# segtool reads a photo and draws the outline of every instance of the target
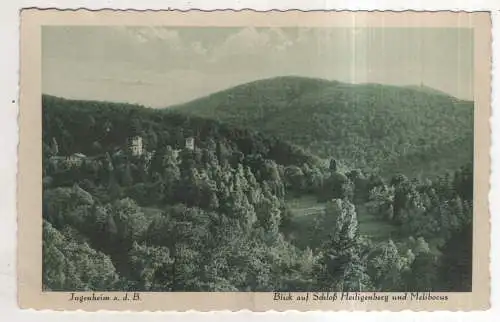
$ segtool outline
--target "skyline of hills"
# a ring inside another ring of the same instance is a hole
[[[304,77],[277,77],[243,84],[190,102],[169,107],[178,111],[268,133],[300,146],[321,157],[332,157],[341,159],[355,167],[368,167],[379,166],[383,172],[386,165],[413,174],[422,172],[420,168],[432,163],[432,168],[439,172],[440,166],[424,154],[436,154],[445,147],[446,151],[451,152],[461,147],[454,157],[457,162],[467,162],[472,160],[473,140],[473,102],[461,100],[426,86],[393,86],[377,84],[351,84]],[[398,164],[398,159],[402,158],[413,164],[408,170],[408,164]],[[441,156],[454,164],[448,153]]]
[[[351,84],[314,78],[289,76],[283,76],[249,82],[184,103],[164,108],[204,118],[215,119],[223,123],[268,134],[301,147],[314,155],[324,158],[337,158],[351,167],[370,168],[375,167],[382,172],[396,170],[413,176],[439,173],[446,164],[455,168],[473,159],[473,102],[462,100],[425,85],[395,86],[369,83],[363,84]]]

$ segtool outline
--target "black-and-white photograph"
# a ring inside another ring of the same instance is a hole
[[[462,28],[219,27],[125,26],[43,26],[42,31],[43,207],[43,291],[246,292],[472,292],[472,251],[474,132],[474,29]]]

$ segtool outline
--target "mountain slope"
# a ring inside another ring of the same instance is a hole
[[[186,115],[172,110],[158,110],[130,104],[94,101],[72,100],[46,95],[42,95],[43,117],[43,134],[44,146],[49,147],[54,139],[57,143],[60,155],[70,155],[74,153],[82,153],[88,155],[102,154],[127,146],[130,138],[137,135],[141,136],[147,150],[160,150],[168,145],[175,149],[184,147],[186,138],[193,137],[197,146],[204,147],[213,144],[222,144],[225,148],[227,154],[240,153],[244,155],[258,155],[282,165],[296,165],[301,166],[305,163],[311,165],[321,163],[322,160],[298,147],[273,136],[199,117]]]
[[[473,140],[473,103],[459,100],[436,91],[414,87],[402,87],[374,84],[364,84],[356,85],[324,80],[298,77],[278,77],[245,84],[190,102],[172,108],[182,112],[250,128],[287,140],[323,157],[333,157],[359,167],[377,167],[383,170],[400,171],[410,174],[420,173],[429,174],[449,168],[448,160],[450,155],[459,163],[472,162]],[[446,147],[447,153],[442,163],[431,156],[409,165],[405,160],[417,154],[438,152],[439,147]]]

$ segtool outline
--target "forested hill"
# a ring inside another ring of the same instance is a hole
[[[280,77],[243,84],[172,108],[188,114],[211,118],[239,126],[243,126],[276,136],[303,147],[322,157],[333,156],[357,167],[380,168],[384,173],[401,172],[411,176],[420,174],[431,175],[455,168],[460,164],[471,162],[473,157],[473,102],[463,101],[424,86],[401,87],[375,84],[362,84],[356,85],[324,80],[298,77]],[[442,147],[446,147],[447,154],[437,154]]]
[[[52,140],[56,140],[60,155],[69,155],[73,153],[81,153],[91,156],[126,148],[129,139],[136,135],[143,138],[145,149],[149,151],[162,150],[168,145],[174,149],[184,148],[186,138],[192,137],[198,147],[217,146],[218,153],[228,154],[228,159],[235,160],[244,156],[272,160],[281,165],[301,165],[305,163],[312,165],[320,163],[320,159],[306,152],[302,148],[292,145],[274,137],[246,129],[237,128],[231,125],[223,124],[214,120],[191,116],[168,110],[156,110],[137,105],[94,101],[70,100],[43,94],[42,98],[43,114],[43,138],[45,147],[48,148]]]
[[[90,101],[79,101],[43,96],[43,250],[42,283],[45,291],[259,291],[426,291],[431,290],[470,291],[472,278],[472,214],[473,172],[470,164],[455,172],[446,172],[436,180],[417,180],[394,173],[390,180],[358,170],[346,171],[334,158],[328,165],[300,149],[266,135],[170,110],[156,110],[132,105]]]

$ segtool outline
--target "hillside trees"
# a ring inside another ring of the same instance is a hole
[[[359,240],[358,225],[355,208],[348,200],[334,199],[328,203],[325,212],[322,225],[331,229],[327,239],[321,248],[322,254],[320,261],[320,268],[318,272],[318,283],[321,288],[327,290],[345,290],[345,291],[370,288],[371,281],[369,279],[364,266],[361,260]]]
[[[379,290],[390,291],[402,291],[404,288],[404,282],[402,279],[405,271],[409,270],[409,259],[401,255],[397,247],[392,240],[390,240],[377,247],[372,254],[373,258],[369,261],[368,270],[373,279],[373,281]]]
[[[456,236],[472,221],[472,165],[433,180],[415,180],[398,174],[387,180],[375,169],[371,171],[352,169],[338,159],[325,162],[297,147],[272,137],[212,121],[168,111],[155,111],[130,105],[63,100],[43,96],[44,112],[43,158],[44,288],[54,290],[95,290],[203,291],[348,290],[420,290],[436,287],[439,277],[447,275],[441,288],[468,288],[456,281],[469,274],[467,268],[471,256],[464,238]],[[288,203],[289,197],[305,196],[328,202],[325,213],[316,217],[317,225],[311,225],[311,239],[299,248],[293,238],[296,215]],[[359,233],[358,217],[366,213],[397,228],[396,238],[416,237],[408,242],[392,240],[375,241]],[[128,151],[127,140],[131,135],[143,136],[147,153],[138,157]],[[80,165],[68,163],[65,157],[77,152],[88,154]],[[432,238],[438,238],[442,245],[443,259],[426,244]],[[193,150],[184,148],[187,137],[195,137]]]
[[[365,169],[379,168],[386,177],[398,171],[412,177],[422,174],[427,177],[434,177],[449,169],[455,169],[473,159],[473,102],[459,100],[442,93],[417,87],[402,87],[374,84],[347,84],[319,79],[298,77],[276,77],[240,85],[172,108],[183,113],[221,121],[231,125],[259,131],[290,142],[324,158],[334,157],[337,161],[341,160]]]

